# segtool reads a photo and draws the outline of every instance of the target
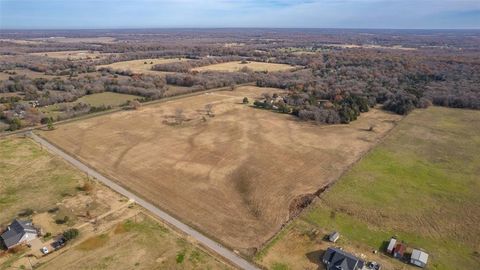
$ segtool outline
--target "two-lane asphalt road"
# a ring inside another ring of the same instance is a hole
[[[163,211],[157,207],[117,184],[113,181],[105,177],[93,169],[87,166],[80,161],[69,155],[62,150],[32,132],[28,132],[28,135],[34,140],[46,148],[51,152],[59,156],[90,176],[92,176],[107,186],[119,193],[135,201],[139,205],[151,212],[162,220],[186,234],[195,239],[204,246],[208,248],[238,267],[242,269],[260,270],[254,265],[227,248],[205,236],[199,232]]]

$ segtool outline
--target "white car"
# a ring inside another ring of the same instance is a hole
[[[42,247],[41,250],[42,253],[46,255],[47,253],[48,255],[49,251],[47,247]]]

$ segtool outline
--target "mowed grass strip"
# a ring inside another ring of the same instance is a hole
[[[480,111],[475,111],[434,107],[426,110],[417,110],[400,123],[392,132],[390,136],[370,153],[328,191],[324,194],[316,205],[304,214],[294,226],[302,226],[306,222],[314,228],[320,228],[327,231],[338,230],[343,236],[347,245],[362,246],[366,249],[379,249],[393,234],[409,246],[426,250],[430,255],[429,269],[477,269],[480,264],[480,177]]]
[[[8,223],[11,219],[16,217],[18,213],[26,209],[39,210],[45,210],[61,200],[66,196],[73,195],[77,192],[76,188],[79,182],[83,180],[84,176],[75,170],[62,160],[41,149],[40,146],[29,139],[8,137],[0,139],[0,224]]]

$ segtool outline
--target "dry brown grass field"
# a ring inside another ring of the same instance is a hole
[[[171,58],[169,59],[157,58],[155,59],[145,59],[125,61],[118,62],[106,65],[101,65],[96,68],[106,67],[114,69],[125,70],[129,70],[135,73],[152,74],[157,75],[161,74],[165,74],[167,72],[163,72],[151,70],[151,68],[153,65],[170,63],[188,60],[184,58]]]
[[[216,71],[231,72],[235,72],[240,70],[245,67],[246,67],[254,71],[266,71],[270,72],[281,71],[285,71],[293,69],[294,67],[289,65],[273,63],[255,62],[252,61],[245,64],[243,64],[239,61],[233,61],[229,62],[211,65],[195,68],[191,71],[205,72],[203,71]]]
[[[222,91],[145,106],[136,111],[126,111],[57,126],[57,130],[41,132],[41,135],[121,184],[209,235],[249,255],[275,234],[290,217],[290,207],[295,199],[315,192],[337,178],[353,163],[380,140],[402,117],[376,109],[364,114],[356,121],[349,125],[322,126],[298,121],[292,116],[254,108],[241,103],[244,96],[251,100],[265,92],[273,93],[281,90],[242,86],[233,91]],[[181,109],[185,120],[182,124],[174,124],[175,114]],[[206,104],[212,104],[214,117],[207,116],[204,109]],[[376,126],[374,132],[366,130],[372,125]]]

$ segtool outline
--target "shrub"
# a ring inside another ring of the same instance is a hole
[[[243,104],[248,104],[249,102],[248,98],[246,97],[244,97],[243,100]]]
[[[15,118],[11,120],[9,125],[9,129],[10,131],[14,131],[20,129],[22,126],[21,120],[17,118]]]
[[[76,238],[79,234],[79,230],[74,228],[66,230],[63,234],[63,238],[64,237],[66,241],[69,241]]]
[[[80,191],[89,192],[93,190],[94,189],[94,185],[89,181],[85,182],[84,182],[82,186],[78,187],[78,188]]]
[[[68,222],[69,221],[69,217],[68,216],[64,216],[64,218],[62,219],[57,219],[54,221],[58,224],[64,224]]]
[[[58,211],[59,209],[59,207],[55,207],[48,209],[48,211],[46,212],[50,213],[54,213]]]
[[[30,216],[35,212],[32,209],[28,208],[26,209],[25,209],[18,214],[19,217],[26,217]]]

